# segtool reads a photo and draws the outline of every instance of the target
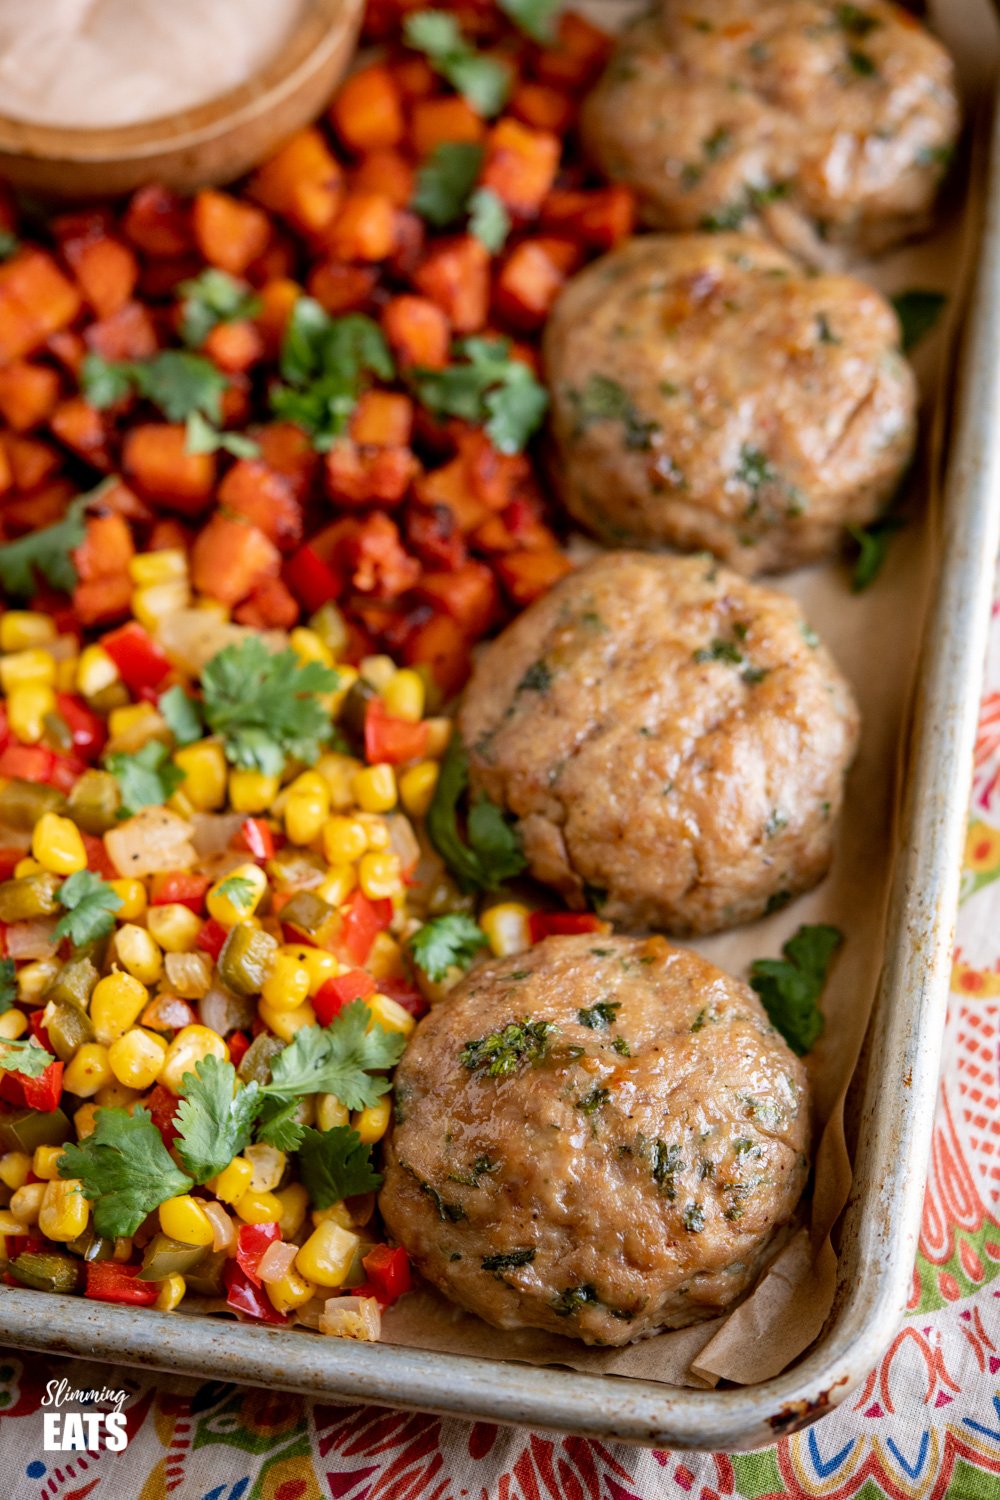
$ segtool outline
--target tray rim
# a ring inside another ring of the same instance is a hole
[[[733,1451],[765,1445],[808,1425],[840,1402],[875,1365],[899,1328],[911,1283],[936,1101],[973,753],[1000,528],[1000,315],[1000,111],[993,125],[986,203],[973,296],[969,304],[957,413],[946,478],[941,576],[925,627],[899,854],[892,882],[884,966],[869,1039],[871,1060],[863,1098],[852,1194],[843,1221],[840,1266],[849,1261],[855,1284],[840,1288],[838,1311],[809,1354],[786,1373],[751,1387],[700,1391],[619,1377],[392,1346],[308,1337],[296,1332],[64,1299],[0,1285],[0,1340],[19,1348],[288,1390],[299,1393],[674,1449]]]

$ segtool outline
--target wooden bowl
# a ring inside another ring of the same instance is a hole
[[[19,189],[61,199],[103,197],[125,194],[145,183],[157,181],[184,192],[234,179],[264,158],[273,147],[321,112],[350,61],[362,19],[364,0],[309,0],[286,46],[253,78],[200,106],[129,126],[74,129],[62,126],[36,125],[0,115],[0,176]]]

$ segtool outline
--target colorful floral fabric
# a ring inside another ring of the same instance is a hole
[[[644,1450],[364,1407],[339,1407],[274,1393],[0,1351],[0,1497],[9,1500],[284,1500],[725,1500],[1000,1500],[1000,604],[996,605],[976,759],[944,1061],[920,1240],[908,1315],[880,1365],[838,1410],[805,1431],[756,1454],[708,1455]],[[76,1388],[109,1386],[127,1390],[128,1446],[121,1452],[62,1454],[43,1451],[43,1399],[48,1382],[63,1378]]]

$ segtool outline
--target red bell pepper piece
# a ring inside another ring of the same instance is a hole
[[[178,904],[186,906],[197,915],[201,915],[204,905],[204,898],[212,882],[210,877],[184,871],[174,871],[155,875],[152,880],[149,900],[151,905],[161,905]]]
[[[30,852],[26,849],[7,847],[0,847],[0,881],[5,881],[11,878],[16,865]]]
[[[47,1113],[52,1111],[58,1106],[62,1093],[63,1062],[56,1060],[49,1064],[38,1078],[29,1077],[15,1070],[5,1070],[0,1076],[0,1099],[16,1106],[23,1106]]]
[[[368,1278],[381,1302],[390,1304],[412,1288],[412,1279],[409,1259],[405,1250],[400,1247],[395,1248],[382,1244],[375,1247],[361,1259]]]
[[[9,721],[5,703],[0,702],[0,752],[5,748],[10,738]]]
[[[49,774],[49,783],[54,787],[64,793],[69,793],[75,785],[79,778],[87,768],[86,763],[74,756],[54,754],[51,768]]]
[[[425,997],[406,977],[388,977],[381,981],[379,987],[381,992],[394,1000],[412,1015],[417,1018],[425,1014],[429,1007]]]
[[[424,721],[413,723],[390,715],[381,700],[376,698],[368,704],[365,720],[365,752],[367,761],[371,764],[385,763],[398,764],[422,758],[426,754],[429,735],[429,725]]]
[[[88,1262],[85,1296],[93,1300],[143,1306],[152,1305],[156,1300],[159,1290],[157,1284],[139,1280],[140,1267],[109,1261]]]
[[[266,819],[251,817],[244,821],[232,841],[235,847],[246,849],[255,860],[268,860],[274,857],[275,849],[275,841],[273,832]]]
[[[54,1050],[46,1028],[42,1020],[45,1008],[44,1006],[39,1006],[28,1014],[29,1029],[32,1036],[43,1049],[52,1054]]]
[[[134,692],[157,687],[170,673],[171,665],[167,656],[144,628],[133,620],[125,625],[103,636],[101,644],[113,661],[127,687]]]
[[[89,761],[96,760],[107,739],[106,723],[80,698],[74,694],[58,693],[56,697],[57,712],[70,732],[74,749],[79,756]]]
[[[206,953],[216,962],[226,941],[228,934],[227,929],[214,918],[209,918],[203,925],[195,940],[195,947]]]
[[[149,1111],[152,1122],[160,1133],[165,1146],[169,1150],[180,1133],[174,1122],[176,1112],[180,1102],[178,1096],[161,1084],[157,1084],[144,1102],[145,1106]]]
[[[234,1067],[238,1067],[250,1045],[250,1041],[243,1031],[238,1030],[229,1034],[226,1039],[229,1048],[230,1060]]]
[[[227,1305],[234,1310],[261,1321],[282,1325],[288,1322],[287,1316],[276,1311],[264,1289],[256,1287],[234,1258],[226,1261],[223,1273],[223,1278],[227,1293]]]
[[[313,1008],[320,1025],[328,1026],[346,1005],[357,999],[363,999],[377,991],[376,981],[364,969],[353,969],[344,974],[324,981],[313,997]]]
[[[56,758],[55,754],[45,746],[26,746],[12,740],[0,754],[0,778],[25,780],[51,785],[52,772]]]
[[[356,889],[341,908],[343,921],[338,937],[338,945],[356,965],[363,966],[366,962],[377,934],[386,928],[391,920],[393,911],[391,899],[385,898],[375,901],[369,900],[360,889]]]
[[[102,838],[80,831],[87,857],[87,868],[94,873],[101,875],[105,879],[111,880],[119,878],[119,872],[110,857]]]
[[[338,596],[341,590],[341,578],[319,554],[308,544],[301,547],[287,562],[284,569],[284,580],[291,593],[303,606],[307,613],[312,613]]]
[[[599,918],[589,913],[549,912],[537,911],[529,915],[529,928],[530,940],[534,944],[551,935],[570,935],[605,931],[605,925]]]
[[[262,1285],[258,1270],[259,1263],[270,1244],[280,1241],[282,1237],[277,1223],[264,1223],[260,1224],[244,1224],[239,1228],[236,1262],[256,1288]]]

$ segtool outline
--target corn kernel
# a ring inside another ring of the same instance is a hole
[[[313,630],[303,627],[299,627],[292,630],[289,636],[289,645],[304,665],[315,661],[328,668],[332,668],[334,664],[334,656],[326,642]]]
[[[83,1193],[81,1180],[71,1178],[63,1180],[51,1180],[46,1183],[39,1210],[38,1219],[39,1230],[49,1239],[56,1242],[67,1243],[79,1237],[87,1228],[90,1212],[90,1205]]]
[[[392,766],[386,763],[381,763],[365,767],[354,774],[352,781],[352,791],[358,806],[367,812],[376,813],[389,811],[396,805],[397,793],[395,774]]]
[[[26,964],[17,971],[18,997],[23,1001],[30,1003],[39,999],[59,973],[62,966],[58,958],[36,960]]]
[[[399,1003],[387,995],[377,993],[367,998],[365,1002],[370,1014],[372,1023],[380,1025],[386,1030],[406,1036],[410,1035],[416,1026],[415,1018]]]
[[[325,877],[316,890],[316,894],[333,907],[341,906],[358,883],[355,869],[349,865],[337,865],[329,868]]]
[[[300,1275],[293,1266],[279,1282],[266,1284],[265,1289],[269,1299],[277,1312],[287,1314],[296,1308],[306,1305],[317,1293],[316,1286]]]
[[[405,809],[411,816],[421,818],[425,816],[433,799],[439,775],[439,765],[432,761],[422,761],[403,771],[399,778],[399,790],[400,798]]]
[[[356,668],[346,664],[338,664],[336,668],[337,674],[337,686],[331,693],[324,695],[324,700],[331,714],[336,718],[339,714],[350,690],[359,679],[359,674]]]
[[[425,709],[426,691],[424,683],[419,674],[411,669],[404,668],[395,672],[383,689],[381,695],[387,712],[394,717],[412,723],[420,722]]]
[[[229,622],[232,612],[229,606],[225,604],[220,600],[203,596],[197,596],[194,602],[194,607],[198,610],[222,623]]]
[[[216,1176],[209,1184],[209,1188],[220,1201],[231,1204],[239,1200],[249,1189],[253,1174],[252,1164],[242,1156],[236,1156],[223,1171]]]
[[[6,1209],[0,1209],[0,1236],[19,1235],[23,1233],[23,1225]],[[0,1260],[5,1260],[7,1255],[0,1255]]]
[[[87,856],[80,832],[71,819],[49,812],[42,815],[34,829],[32,839],[32,853],[44,870],[59,875],[69,875],[86,868]]]
[[[233,869],[221,880],[211,887],[206,896],[206,905],[209,915],[224,926],[233,927],[251,918],[268,888],[267,877],[258,865],[248,862]]]
[[[389,932],[381,931],[374,938],[365,967],[375,980],[381,980],[401,976],[405,970],[402,951],[398,943]]]
[[[247,1224],[276,1223],[280,1220],[283,1210],[282,1203],[273,1192],[255,1192],[249,1189],[233,1205],[236,1215]]]
[[[275,1191],[274,1195],[282,1206],[282,1215],[278,1222],[282,1237],[286,1241],[292,1239],[302,1227],[308,1210],[309,1200],[308,1192],[301,1183],[293,1182],[286,1187]]]
[[[115,970],[97,983],[91,997],[90,1014],[97,1042],[106,1046],[125,1033],[134,1023],[149,999],[148,991],[145,985],[130,974]]]
[[[37,682],[15,687],[9,694],[7,701],[7,714],[10,728],[16,738],[25,743],[36,744],[42,739],[46,729],[45,719],[57,708],[53,688],[43,683]]]
[[[131,1089],[144,1090],[150,1088],[156,1083],[163,1065],[168,1046],[163,1038],[142,1028],[132,1028],[112,1043],[108,1051],[109,1064],[116,1079],[123,1085]]]
[[[129,974],[147,986],[156,983],[163,974],[163,960],[160,948],[148,930],[131,922],[119,927],[115,935],[114,946],[117,959]]]
[[[76,672],[76,688],[85,698],[92,699],[119,681],[119,672],[112,658],[98,645],[88,645],[81,651]]]
[[[229,801],[233,811],[254,814],[268,810],[278,794],[280,787],[279,778],[256,771],[235,769],[230,771],[228,787]]]
[[[330,808],[330,797],[325,782],[316,772],[307,772],[297,778],[288,788],[284,811],[284,824],[286,833],[291,842],[299,846],[309,845],[319,835],[328,817]]]
[[[364,895],[372,900],[389,898],[402,892],[404,888],[400,873],[400,862],[398,856],[388,853],[365,853],[360,862],[358,872],[359,884]]]
[[[20,1151],[9,1151],[0,1156],[0,1182],[13,1191],[23,1186],[32,1167],[32,1158],[27,1153]]]
[[[73,1118],[74,1126],[78,1140],[83,1140],[94,1132],[96,1125],[96,1117],[99,1106],[92,1102],[88,1102],[80,1106],[74,1113]]]
[[[132,1089],[122,1084],[112,1076],[111,1080],[100,1088],[94,1096],[94,1103],[100,1108],[111,1108],[124,1110],[130,1113],[133,1105],[142,1099],[141,1091]]]
[[[389,826],[384,816],[362,811],[357,814],[357,820],[365,830],[368,851],[381,852],[391,848],[391,835]]]
[[[326,1131],[339,1126],[346,1126],[349,1122],[350,1115],[348,1109],[335,1094],[329,1093],[320,1094],[317,1101],[317,1125],[320,1130]]]
[[[337,976],[342,970],[342,966],[332,953],[325,950],[306,946],[285,945],[279,950],[279,954],[287,954],[294,958],[297,963],[306,968],[310,982],[309,993],[313,996],[327,979]]]
[[[187,579],[175,579],[137,589],[133,593],[130,605],[133,616],[150,632],[154,633],[168,616],[188,607],[191,596],[190,587]]]
[[[46,1181],[54,1180],[59,1176],[57,1164],[63,1150],[63,1146],[40,1145],[35,1150],[32,1160],[32,1171],[37,1178]]]
[[[0,685],[8,696],[15,688],[30,684],[40,684],[52,687],[55,681],[55,660],[51,652],[41,647],[23,650],[0,658]]]
[[[47,1184],[42,1182],[34,1182],[25,1184],[13,1193],[9,1205],[9,1211],[21,1225],[28,1226],[36,1224]]]
[[[261,1019],[270,1030],[283,1041],[290,1042],[302,1027],[316,1025],[316,1016],[311,1004],[304,1003],[292,1010],[280,1010],[272,1008],[263,998],[258,1005],[258,1013]]]
[[[185,580],[188,576],[188,560],[185,551],[179,547],[135,554],[129,561],[128,570],[131,580],[137,589],[174,581]]]
[[[114,740],[126,738],[133,740],[138,747],[154,734],[159,734],[162,728],[161,720],[156,708],[151,703],[141,702],[113,708],[108,716],[108,728],[110,737]],[[143,734],[148,729],[149,734]]]
[[[183,1276],[178,1273],[169,1273],[159,1284],[159,1291],[154,1306],[157,1310],[170,1312],[174,1310],[184,1298],[186,1291],[186,1282]]]
[[[147,926],[149,933],[163,951],[173,954],[191,951],[202,924],[200,918],[187,907],[177,903],[149,907],[147,915]]]
[[[322,830],[322,845],[324,856],[330,865],[353,864],[368,850],[368,837],[364,824],[357,819],[343,816],[335,816],[327,819]]]
[[[18,652],[47,645],[55,640],[57,632],[55,623],[49,616],[33,611],[8,610],[0,618],[0,650],[5,653]]]
[[[28,1021],[23,1012],[14,1007],[0,1015],[0,1039],[8,1041],[16,1040],[23,1036],[28,1028]]]
[[[113,1076],[110,1065],[107,1046],[96,1043],[82,1043],[65,1068],[63,1082],[66,1091],[84,1099],[92,1098],[101,1089],[111,1082]]]
[[[58,692],[71,693],[75,691],[76,675],[79,658],[75,653],[71,656],[57,660],[55,685]]]
[[[122,922],[135,922],[143,915],[147,908],[147,896],[146,889],[142,881],[135,879],[122,878],[108,881],[108,886],[119,898],[121,905],[115,914],[117,919]]]
[[[362,659],[359,665],[359,669],[361,678],[381,693],[397,672],[396,664],[388,655],[372,655]]]
[[[524,950],[531,945],[529,926],[529,909],[521,902],[502,902],[491,907],[483,913],[479,920],[492,952],[496,957],[504,957]]]
[[[364,1108],[353,1115],[351,1123],[363,1143],[368,1145],[376,1143],[385,1135],[389,1125],[391,1114],[391,1103],[389,1095],[384,1095],[375,1104]]]
[[[215,810],[223,806],[226,798],[228,770],[222,745],[214,740],[205,740],[175,750],[173,757],[174,764],[186,774],[182,789],[185,796],[195,808],[201,811]]]
[[[164,1234],[185,1244],[197,1246],[210,1246],[214,1239],[213,1225],[200,1203],[189,1195],[182,1195],[168,1199],[161,1204],[158,1211],[160,1226]]]
[[[308,970],[287,952],[281,951],[276,956],[272,970],[263,984],[261,992],[262,998],[271,1009],[277,1011],[291,1011],[297,1009],[306,999],[309,993],[310,979]]]
[[[184,1073],[193,1073],[197,1063],[211,1054],[226,1062],[229,1058],[229,1049],[222,1037],[205,1026],[194,1024],[183,1028],[177,1033],[168,1047],[159,1081],[173,1092],[179,1093]]]
[[[13,875],[19,879],[41,872],[43,868],[38,861],[29,856],[18,861],[14,868]]]
[[[362,769],[362,762],[352,757],[335,752],[330,752],[320,757],[315,768],[324,779],[330,796],[331,808],[338,811],[349,809],[355,804],[352,788],[354,775]]]
[[[294,1266],[304,1277],[320,1286],[339,1287],[344,1283],[360,1243],[359,1236],[327,1219],[317,1226],[298,1252]]]

